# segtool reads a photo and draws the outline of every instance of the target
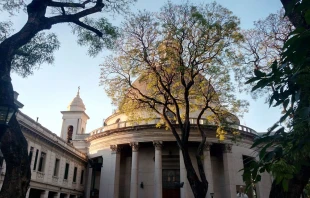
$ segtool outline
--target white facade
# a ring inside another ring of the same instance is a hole
[[[110,181],[120,180],[120,183],[115,182],[114,189],[119,189],[119,197],[174,197],[190,198],[193,197],[189,184],[186,178],[186,170],[184,166],[182,155],[179,150],[173,136],[169,130],[155,128],[155,125],[140,125],[140,126],[110,129],[109,131],[99,132],[94,131],[87,140],[90,144],[88,158],[102,158],[102,168],[100,174],[100,183],[98,188],[100,197],[113,197],[108,192],[112,189]],[[209,184],[208,198],[210,196],[209,192],[213,192],[216,198],[236,198],[237,190],[241,190],[246,186],[242,179],[242,172],[238,171],[244,168],[244,158],[249,157],[256,158],[256,153],[250,148],[254,135],[249,132],[243,131],[245,137],[237,145],[227,141],[219,143],[215,136],[215,129],[208,130],[208,144],[204,151],[204,165]],[[176,170],[180,177],[175,181],[180,183],[184,182],[183,188],[172,189],[179,192],[173,192],[166,189],[164,183],[165,171]],[[256,185],[256,197],[264,198],[268,196],[271,185],[271,179],[268,174],[264,174],[260,183]],[[193,162],[195,162],[195,152],[200,139],[199,133],[193,129],[190,139],[190,154]],[[115,155],[113,150],[116,146],[121,148],[119,152],[120,160],[114,160]],[[116,167],[120,167],[120,174],[111,175]],[[132,144],[137,145],[138,148],[133,148]],[[197,167],[194,163],[195,170],[198,171]],[[255,197],[253,193],[248,197]],[[172,196],[171,193],[177,194]],[[157,193],[161,191],[164,193]]]
[[[155,126],[159,118],[142,123],[134,123],[127,122],[127,116],[120,113],[115,113],[105,120],[105,125],[89,133],[85,133],[87,121],[89,118],[85,112],[86,108],[78,92],[77,95],[69,105],[67,111],[62,111],[63,121],[60,138],[24,114],[18,113],[17,117],[28,142],[28,149],[31,154],[31,169],[32,173],[30,187],[27,196],[31,198],[51,197],[120,198],[161,198],[165,197],[174,198],[192,198],[193,194],[188,181],[181,151],[179,150],[174,137],[170,131]],[[219,143],[215,133],[216,126],[204,125],[207,136],[207,142],[203,154],[204,169],[209,183],[208,198],[211,198],[210,193],[214,193],[214,198],[235,198],[238,191],[244,191],[245,184],[242,179],[242,170],[246,164],[245,160],[250,158],[255,159],[256,153],[250,148],[254,138],[257,134],[254,130],[243,126],[233,126],[242,134],[242,139],[235,145],[229,139]],[[249,198],[263,198],[268,197],[272,181],[270,175],[264,173],[261,182],[255,185],[255,189],[248,193]],[[197,130],[192,127],[188,149],[196,171],[198,167],[195,163],[195,153],[201,138]],[[3,182],[5,167],[0,178]],[[195,123],[195,113],[190,121]],[[68,130],[69,126],[73,126],[73,130]],[[72,136],[69,141],[70,132]]]
[[[21,129],[28,143],[28,148],[29,158],[31,161],[30,170],[31,168],[31,182],[26,197],[33,198],[75,198],[84,197],[84,188],[86,183],[87,171],[87,155],[66,142],[66,141],[42,126],[37,122],[19,111],[16,115],[21,127]],[[6,167],[5,162],[3,162],[1,171],[0,182],[1,186],[4,179]],[[19,107],[23,105],[17,101],[20,104]]]
[[[79,91],[78,91],[76,96],[71,102],[68,106],[67,111],[60,111],[63,115],[63,120],[61,132],[61,138],[68,141],[68,133],[69,127],[72,127],[72,138],[70,139],[77,139],[77,135],[85,134],[87,121],[89,117],[85,112],[86,109],[84,104],[82,100],[79,95]]]

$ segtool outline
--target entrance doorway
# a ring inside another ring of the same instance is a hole
[[[163,198],[180,198],[180,170],[178,169],[167,169],[163,170]]]
[[[163,198],[180,198],[180,185],[180,155],[179,157],[180,152],[175,142],[165,142],[165,150],[163,150],[162,161],[162,184],[163,188],[162,190],[163,194]]]

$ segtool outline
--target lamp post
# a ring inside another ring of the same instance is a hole
[[[5,74],[2,76],[0,76],[0,122],[0,128],[4,128],[4,129],[8,126],[11,119],[13,117],[17,110],[16,106],[14,102],[14,97],[13,88],[11,83],[11,79],[9,74]]]
[[[11,119],[16,112],[16,106],[11,104],[0,104],[0,126],[2,127],[6,127],[8,126]]]
[[[210,193],[211,198],[213,198],[214,197],[214,193]]]

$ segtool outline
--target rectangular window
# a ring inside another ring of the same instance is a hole
[[[69,165],[67,162],[65,168],[64,179],[68,180],[66,179],[68,179]]]
[[[44,172],[45,161],[46,153],[42,152],[41,151],[41,155],[39,163],[38,171],[40,172]]]
[[[37,161],[39,150],[37,148],[36,153],[35,160],[33,170],[36,170]]]
[[[83,184],[84,172],[84,170],[82,170],[81,173],[81,177],[80,184]]]
[[[74,184],[76,181],[77,171],[77,167],[74,167],[74,171],[73,180]]]
[[[34,147],[30,147],[30,151],[28,156],[29,158],[29,163],[31,164],[33,153]]]
[[[60,160],[56,158],[55,163],[53,176],[58,176],[59,170],[59,166]]]

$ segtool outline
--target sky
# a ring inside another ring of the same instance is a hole
[[[86,112],[90,118],[87,123],[86,132],[90,132],[95,129],[101,127],[104,119],[111,115],[115,107],[111,105],[111,101],[107,96],[102,86],[99,86],[100,67],[99,66],[110,52],[105,50],[94,58],[87,56],[87,48],[77,45],[75,36],[71,32],[71,30],[66,24],[54,25],[50,31],[56,33],[61,44],[60,48],[55,54],[55,60],[52,65],[44,64],[32,75],[26,78],[23,78],[13,73],[12,76],[12,81],[14,88],[19,94],[18,100],[25,106],[20,110],[35,120],[39,117],[39,123],[56,134],[60,136],[62,123],[62,115],[60,111],[66,111],[69,104],[76,95],[78,87],[80,85],[80,96],[83,100],[86,107]],[[270,13],[274,13],[281,8],[280,0],[217,0],[216,2],[231,10],[241,21],[241,28],[252,28],[254,21],[267,17]],[[241,124],[245,125],[259,132],[264,132],[277,121],[280,115],[280,109],[270,108],[264,102],[266,98],[261,98],[254,100],[249,96],[241,93],[240,98],[249,100],[250,104],[249,111],[241,120]],[[138,10],[159,11],[160,7],[168,1],[162,0],[151,1],[149,0],[139,0],[131,7],[131,11],[135,12]],[[23,25],[28,17],[22,12],[11,18],[17,32]],[[112,24],[120,24],[121,17],[116,15],[111,20]],[[197,3],[205,2],[206,3],[213,1],[190,1]],[[185,1],[173,0],[171,2],[180,3]]]

